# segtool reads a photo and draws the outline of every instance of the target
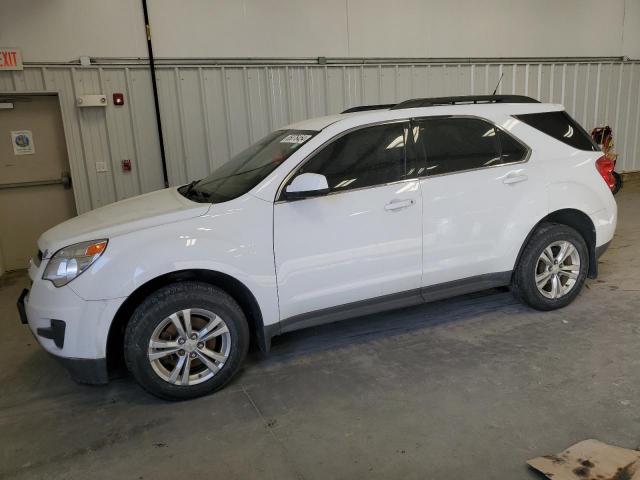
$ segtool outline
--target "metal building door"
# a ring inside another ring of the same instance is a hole
[[[49,228],[77,214],[70,179],[68,158],[58,98],[54,95],[39,95],[9,96],[0,95],[0,272],[28,267],[28,259],[37,252],[36,242],[38,237]]]

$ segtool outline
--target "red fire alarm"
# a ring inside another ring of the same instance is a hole
[[[130,172],[132,169],[131,160],[127,159],[125,159],[121,161],[121,163],[122,171],[126,172]]]
[[[124,105],[124,94],[122,93],[113,93],[113,104],[117,106],[121,106]]]

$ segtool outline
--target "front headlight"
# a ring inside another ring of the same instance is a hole
[[[57,288],[65,285],[89,268],[102,254],[106,248],[108,240],[104,239],[78,243],[63,248],[56,252],[49,261],[43,275],[43,279],[51,281]]]

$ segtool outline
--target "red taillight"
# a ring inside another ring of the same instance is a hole
[[[614,160],[611,159],[606,156],[602,156],[596,160],[595,164],[598,171],[611,190],[616,186],[616,181],[613,175],[615,164]]]

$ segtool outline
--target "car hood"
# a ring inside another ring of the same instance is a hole
[[[134,231],[196,217],[205,214],[212,204],[206,203],[196,203],[184,197],[174,188],[168,188],[124,200],[87,212],[60,224],[45,232],[38,241],[38,246],[46,258],[59,249],[71,244],[83,241],[98,239],[109,238]]]

